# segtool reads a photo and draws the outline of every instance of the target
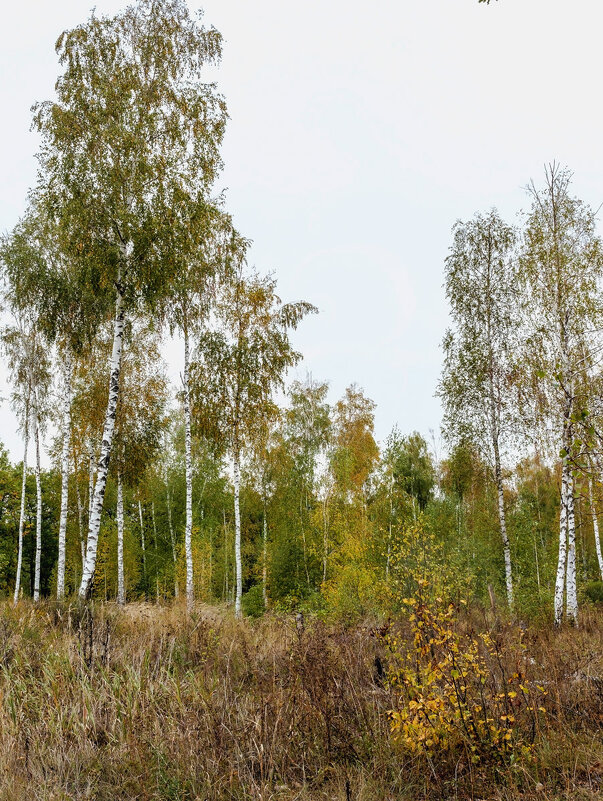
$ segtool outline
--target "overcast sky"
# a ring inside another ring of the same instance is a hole
[[[226,167],[218,185],[227,189],[227,204],[240,231],[253,240],[252,261],[261,271],[276,271],[283,300],[309,299],[321,313],[303,323],[294,340],[306,357],[296,374],[330,382],[333,401],[354,381],[377,403],[376,429],[382,439],[396,422],[403,432],[438,430],[441,412],[434,394],[441,364],[440,344],[447,322],[442,286],[443,266],[454,221],[494,205],[511,221],[527,201],[524,188],[531,178],[541,182],[544,163],[556,159],[574,170],[574,192],[597,208],[603,201],[600,31],[603,12],[594,0],[501,0],[486,7],[473,0],[327,0],[205,0],[205,22],[218,28],[224,36],[223,62],[216,76],[231,113],[223,150]],[[85,0],[22,0],[3,4],[0,43],[1,128],[0,230],[9,230],[23,211],[25,194],[35,178],[36,137],[29,131],[32,102],[51,98],[58,69],[53,45],[60,32],[84,20],[92,4]],[[5,401],[0,408],[0,438],[18,460],[22,458],[15,420]],[[113,13],[125,5],[117,0],[97,0],[97,13]],[[180,362],[179,348],[169,345],[170,370],[176,378]],[[0,392],[7,397],[3,364]]]

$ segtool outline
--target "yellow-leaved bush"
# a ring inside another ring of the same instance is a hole
[[[396,700],[395,708],[390,711],[391,729],[395,740],[411,751],[432,758],[437,752],[462,752],[472,764],[485,761],[509,763],[520,757],[529,757],[539,728],[539,716],[545,710],[538,706],[538,698],[545,690],[528,683],[521,671],[507,672],[498,645],[488,633],[475,634],[460,625],[456,607],[438,598],[430,602],[424,601],[428,583],[422,579],[417,597],[403,600],[409,609],[412,638],[410,642],[392,633],[385,635],[391,658],[388,679]]]

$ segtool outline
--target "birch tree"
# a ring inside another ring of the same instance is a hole
[[[477,214],[467,223],[458,222],[453,230],[453,244],[446,262],[446,292],[454,328],[447,331],[444,341],[444,367],[438,391],[444,405],[444,430],[451,443],[468,438],[477,444],[493,465],[497,491],[498,517],[504,557],[506,594],[509,608],[513,608],[514,594],[510,543],[507,531],[501,451],[516,427],[516,407],[512,390],[515,352],[518,340],[519,308],[513,259],[516,237],[514,230],[503,222],[495,209],[485,215]]]
[[[576,623],[578,614],[574,496],[574,475],[581,466],[581,440],[578,429],[586,411],[585,399],[581,397],[581,378],[586,361],[592,360],[595,333],[601,328],[603,308],[599,282],[603,273],[603,254],[593,211],[580,200],[570,195],[571,174],[554,163],[546,170],[544,187],[540,190],[532,183],[529,188],[532,205],[526,224],[521,261],[521,278],[530,302],[526,310],[528,336],[526,341],[525,356],[529,371],[531,393],[526,393],[543,425],[551,447],[561,458],[561,501],[559,527],[559,543],[554,600],[554,622],[560,624],[565,613],[570,622]]]
[[[179,217],[173,244],[173,257],[179,267],[165,305],[165,315],[172,333],[177,330],[182,334],[184,363],[182,377],[182,394],[185,428],[185,471],[186,493],[185,529],[186,589],[187,609],[191,611],[194,600],[194,587],[192,541],[192,492],[193,478],[191,393],[190,376],[191,339],[201,334],[208,320],[217,286],[228,275],[233,255],[240,245],[229,218],[219,207],[202,196],[196,199],[183,198],[179,208]]]
[[[40,465],[40,431],[45,415],[45,406],[43,399],[48,393],[50,382],[49,366],[46,351],[34,322],[20,320],[17,326],[5,328],[2,338],[3,345],[8,357],[9,371],[13,386],[12,402],[24,433],[24,451],[18,543],[17,571],[14,594],[14,603],[19,599],[23,554],[23,538],[25,511],[25,496],[27,465],[27,455],[30,433],[32,429],[35,446],[36,510],[36,534],[33,600],[39,600],[40,590],[42,503]]]
[[[215,310],[219,328],[201,334],[192,371],[194,416],[201,430],[215,441],[224,445],[232,460],[234,493],[236,586],[235,614],[240,617],[243,580],[241,549],[240,484],[242,453],[257,437],[257,426],[275,418],[277,410],[273,397],[275,391],[283,387],[286,370],[301,360],[301,354],[294,350],[289,339],[289,331],[295,328],[307,313],[317,310],[307,302],[283,304],[276,293],[276,282],[272,277],[261,278],[256,274],[246,277],[243,272],[245,255],[242,251],[234,279],[223,286],[217,300]]]
[[[87,22],[59,36],[57,51],[63,70],[56,84],[57,100],[38,105],[34,121],[42,137],[39,192],[48,213],[60,229],[61,239],[82,279],[95,287],[103,308],[113,302],[113,338],[107,405],[88,533],[86,556],[79,592],[80,598],[86,598],[94,573],[100,524],[115,426],[126,321],[145,307],[151,308],[166,292],[177,268],[175,260],[168,258],[179,197],[210,187],[220,166],[218,149],[223,133],[226,107],[212,84],[202,83],[203,69],[220,58],[221,38],[216,30],[204,28],[190,16],[185,0],[140,0],[113,18],[92,15]]]

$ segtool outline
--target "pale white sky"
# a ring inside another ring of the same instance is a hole
[[[454,221],[495,204],[510,221],[526,202],[523,188],[531,178],[541,180],[543,163],[557,159],[575,171],[574,191],[596,208],[603,202],[603,182],[600,37],[603,9],[591,0],[502,0],[487,7],[473,0],[343,0],[205,0],[205,21],[221,30],[225,40],[223,63],[216,75],[231,115],[223,151],[226,167],[219,185],[227,188],[228,205],[241,232],[255,240],[251,260],[261,270],[276,270],[283,299],[308,299],[320,308],[320,315],[304,322],[294,341],[306,356],[297,376],[309,370],[317,380],[329,379],[333,401],[354,380],[377,402],[377,435],[383,439],[395,422],[404,431],[438,429],[441,413],[434,393],[442,361],[439,346],[447,323],[442,288],[443,266]],[[34,182],[36,139],[29,131],[31,103],[51,97],[58,67],[52,45],[59,33],[85,19],[92,3],[87,0],[24,0],[3,4],[0,38],[1,151],[0,230],[9,230],[23,211],[26,190]],[[0,406],[0,437],[16,459],[22,456],[14,420],[6,402]],[[125,5],[117,0],[97,0],[97,13],[112,13]],[[169,356],[174,377],[178,374],[180,353],[170,345]]]

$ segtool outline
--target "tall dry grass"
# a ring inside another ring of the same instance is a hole
[[[533,761],[514,765],[504,773],[467,771],[450,763],[450,755],[428,760],[403,752],[391,739],[387,714],[394,701],[379,668],[387,668],[387,650],[378,632],[368,624],[347,625],[309,620],[301,633],[291,617],[267,617],[258,621],[236,621],[228,611],[202,607],[189,618],[182,607],[133,605],[122,610],[110,604],[89,607],[21,604],[16,608],[4,603],[0,610],[0,801],[28,799],[282,799],[358,799],[487,798],[596,799],[603,793],[603,622],[597,614],[586,615],[579,630],[524,632],[525,648],[519,649],[514,628],[467,617],[466,626],[491,626],[510,669],[521,658],[535,680],[546,682],[546,723],[536,745]],[[398,636],[407,636],[401,623]]]

